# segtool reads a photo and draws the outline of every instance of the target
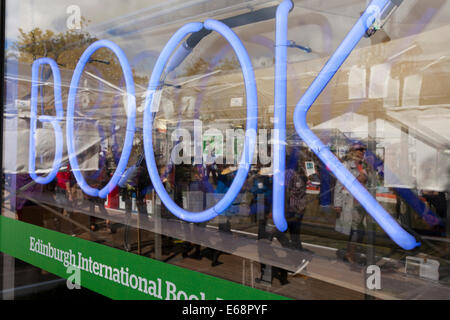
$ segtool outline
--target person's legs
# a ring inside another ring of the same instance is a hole
[[[68,203],[67,197],[66,195],[66,191],[58,186],[56,186],[55,189],[55,199],[56,203],[58,206],[58,210],[61,214],[66,215],[67,213],[65,208],[67,207]],[[61,218],[55,215],[54,220],[55,224],[55,228],[59,231],[61,231]]]
[[[97,218],[91,215],[89,218],[90,227],[91,231],[97,231],[98,229],[97,222]]]
[[[130,225],[129,225],[131,217],[132,209],[132,193],[130,190],[126,190],[125,201],[125,221],[124,242],[124,247],[126,251],[131,251],[131,244],[129,243],[129,239]]]
[[[90,214],[89,219],[89,223],[91,231],[95,231],[98,229],[97,224],[97,220],[95,216],[94,217],[95,207],[94,199],[90,197],[88,200],[89,202],[89,208]]]
[[[106,210],[104,200],[100,198],[98,198],[96,202],[100,212],[105,216],[107,216],[108,215],[108,211]],[[115,228],[111,225],[110,220],[106,219],[105,218],[106,229],[109,230],[110,233],[115,233]]]
[[[301,241],[300,236],[302,221],[304,214],[304,212],[298,214],[294,213],[288,213],[288,215],[292,215],[292,217],[288,223],[288,229],[290,234],[291,242],[291,247],[294,249],[298,250],[302,250],[303,249]]]
[[[357,243],[361,243],[364,237],[364,227],[363,222],[365,217],[365,213],[364,209],[360,206],[354,206],[352,213],[352,221],[351,228],[348,245],[347,247],[347,251],[345,256],[350,263],[355,263],[355,254]]]
[[[136,199],[136,203],[138,211],[138,212],[141,216],[146,217],[148,216],[147,205],[146,207],[145,197],[143,198],[139,197]]]

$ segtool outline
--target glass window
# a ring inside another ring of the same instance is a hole
[[[224,1],[73,1],[27,0],[6,1],[5,56],[2,164],[3,182],[0,248],[4,251],[1,270],[13,271],[1,281],[3,300],[33,296],[22,293],[25,286],[38,286],[43,295],[49,287],[65,287],[72,273],[44,267],[50,264],[49,254],[41,254],[41,244],[62,254],[95,248],[91,270],[82,270],[81,286],[90,294],[126,299],[134,296],[128,291],[106,292],[99,283],[107,280],[114,285],[113,268],[108,279],[106,259],[122,263],[129,252],[142,257],[127,268],[137,270],[157,260],[189,276],[192,270],[269,294],[292,299],[450,299],[449,249],[450,135],[448,129],[450,80],[449,1],[305,1],[228,0]],[[175,291],[175,280],[167,280],[155,265],[155,278],[146,282],[144,292],[154,298],[194,298],[187,283],[182,291]],[[12,239],[19,231],[42,233],[41,239],[30,234],[25,244]],[[29,267],[37,272],[25,280],[18,275]],[[152,283],[168,290],[151,295]],[[416,247],[405,245],[408,239],[421,244]],[[142,292],[140,280],[136,280],[136,292]],[[194,297],[209,298],[203,291]]]

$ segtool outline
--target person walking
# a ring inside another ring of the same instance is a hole
[[[334,192],[334,208],[337,214],[335,230],[344,234],[349,235],[348,245],[345,253],[344,258],[351,263],[356,262],[355,254],[357,243],[362,243],[365,234],[366,218],[367,213],[361,205],[350,193],[343,185],[340,181],[337,181]],[[368,180],[368,173],[369,167],[364,159],[366,148],[361,142],[355,142],[352,145],[343,163],[346,168],[352,173],[361,184],[365,186]]]

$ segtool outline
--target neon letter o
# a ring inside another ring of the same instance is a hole
[[[143,131],[144,131],[144,147],[147,166],[154,188],[165,205],[174,215],[183,220],[191,222],[202,222],[210,220],[225,211],[232,203],[237,196],[245,181],[250,168],[255,146],[257,126],[257,114],[258,110],[256,85],[251,61],[242,43],[235,33],[226,25],[216,20],[206,20],[203,24],[199,22],[195,23],[189,23],[180,28],[171,38],[166,45],[160,55],[156,63],[149,84],[148,93],[145,104]],[[191,33],[199,31],[203,28],[215,31],[222,35],[230,44],[235,52],[240,63],[243,73],[246,91],[247,107],[247,122],[245,140],[241,161],[236,175],[229,189],[223,197],[215,206],[200,212],[195,213],[185,210],[177,205],[168,194],[161,181],[154,155],[152,136],[153,124],[152,108],[155,91],[160,87],[160,79],[171,54],[184,37]]]
[[[126,168],[132,148],[135,129],[136,107],[134,82],[132,72],[125,54],[119,46],[108,40],[100,40],[90,45],[82,55],[75,69],[71,82],[68,99],[67,114],[67,126],[66,130],[68,154],[71,167],[74,175],[81,189],[87,194],[91,196],[105,198],[116,186]],[[118,165],[113,175],[107,185],[100,190],[90,187],[84,178],[79,167],[75,150],[74,135],[74,114],[75,104],[78,87],[79,82],[83,71],[90,58],[94,52],[103,47],[109,49],[115,53],[121,65],[125,78],[126,84],[128,108],[127,119],[127,126],[123,149]]]

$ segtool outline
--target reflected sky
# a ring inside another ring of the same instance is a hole
[[[195,0],[187,1],[175,0],[162,2],[155,0],[147,1],[141,0],[119,1],[65,0],[61,1],[47,0],[31,0],[11,1],[7,2],[7,19],[6,38],[9,45],[18,38],[20,28],[29,31],[36,27],[62,32],[67,30],[66,23],[70,15],[66,13],[68,7],[74,5],[79,7],[82,15],[87,21],[86,31],[99,38],[113,40],[133,55],[145,49],[160,51],[172,33],[187,21],[202,21],[208,18],[223,18],[264,7],[277,5],[280,1],[258,0],[249,1],[237,0]],[[327,54],[338,45],[368,1],[364,0],[339,1],[297,0],[290,16],[289,29],[290,35],[297,43],[312,48],[316,55],[308,55],[291,49],[290,54],[292,59],[302,60],[315,57],[322,54]],[[411,26],[416,24],[421,31],[439,27],[448,23],[450,11],[450,2],[443,0],[432,0],[428,1],[405,1],[385,27],[387,34],[393,39],[411,34]],[[274,39],[275,20],[264,22],[235,29],[244,41],[256,35]],[[268,55],[261,48],[249,46],[252,58],[259,54]],[[370,45],[369,40],[363,40],[360,46]],[[432,12],[426,17],[427,10]],[[311,20],[313,12],[316,16]]]

